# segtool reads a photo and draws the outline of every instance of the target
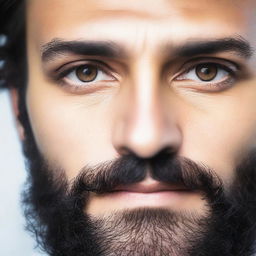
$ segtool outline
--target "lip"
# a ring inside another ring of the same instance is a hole
[[[129,185],[117,186],[114,190],[110,191],[113,193],[118,192],[120,192],[139,193],[146,194],[164,192],[187,192],[191,191],[183,185],[181,184],[168,184],[155,181],[150,181],[146,182],[137,183]]]
[[[87,211],[92,214],[102,213],[103,215],[107,212],[110,212],[127,209],[152,208],[161,208],[168,209],[176,211],[187,210],[191,210],[191,208],[202,208],[201,198],[202,198],[200,191],[192,190],[188,188],[182,184],[168,183],[164,183],[157,181],[150,177],[140,182],[127,185],[120,185],[116,187],[112,190],[106,193],[92,195],[90,202],[88,205]]]

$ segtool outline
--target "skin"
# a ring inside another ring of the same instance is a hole
[[[218,1],[206,0],[158,0],[123,1],[109,0],[76,0],[75,4],[67,0],[29,0],[27,6],[28,83],[26,98],[27,107],[34,135],[40,152],[51,165],[61,167],[70,181],[78,175],[81,168],[87,165],[91,166],[114,159],[130,151],[141,157],[148,158],[167,148],[176,154],[204,164],[215,170],[227,187],[234,178],[234,169],[237,163],[256,146],[256,87],[255,54],[249,59],[239,56],[232,51],[187,58],[175,58],[175,46],[194,40],[210,40],[240,35],[250,43],[252,47],[256,47],[255,34],[255,1],[225,0]],[[51,78],[52,71],[69,62],[83,63],[92,58],[85,55],[65,54],[46,62],[41,59],[42,46],[56,38],[67,40],[111,41],[125,49],[126,55],[116,58],[97,56],[93,58],[107,64],[113,71],[104,76],[104,80],[74,88],[71,80],[61,79],[67,82],[64,86]],[[207,209],[204,201],[198,193],[170,193],[166,195],[153,194],[130,194],[114,196],[108,195],[101,196],[91,195],[86,211],[94,216],[107,215],[116,210],[127,208],[146,207],[162,207],[176,211],[187,210],[204,214]],[[175,79],[184,71],[182,67],[185,62],[192,63],[194,57],[216,58],[216,63],[229,64],[233,62],[242,67],[245,76],[241,79],[235,79],[224,88],[211,91],[205,82],[185,79]],[[146,186],[157,185],[149,174],[142,184]],[[166,58],[165,45],[172,45],[171,55]]]

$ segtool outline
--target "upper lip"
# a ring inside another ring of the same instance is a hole
[[[190,190],[183,185],[181,184],[172,184],[164,183],[156,181],[152,181],[150,182],[141,182],[128,185],[121,185],[112,190],[112,192],[124,192],[143,193],[154,193],[166,191],[188,191]]]

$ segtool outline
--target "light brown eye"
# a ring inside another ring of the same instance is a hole
[[[98,69],[92,65],[85,65],[78,67],[76,70],[76,75],[79,80],[83,82],[90,82],[95,80],[98,74]]]
[[[212,81],[217,76],[218,72],[218,68],[216,64],[211,64],[205,63],[207,64],[201,64],[197,65],[196,70],[196,74],[200,80],[205,81]]]

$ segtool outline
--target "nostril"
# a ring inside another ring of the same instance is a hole
[[[174,148],[170,147],[166,147],[162,149],[158,150],[160,151],[154,151],[150,153],[152,154],[143,155],[143,153],[137,150],[133,150],[131,147],[131,149],[128,147],[123,146],[123,147],[118,148],[118,154],[121,156],[133,155],[141,159],[151,159],[156,157],[160,155],[162,156],[166,156],[171,157],[177,154],[177,150]]]
[[[119,154],[123,156],[124,155],[128,155],[132,153],[131,150],[130,151],[127,147],[121,146],[123,147],[119,147],[117,150]]]
[[[164,148],[158,152],[158,156],[159,154],[164,155],[175,155],[177,153],[177,149],[173,147],[166,147]]]

